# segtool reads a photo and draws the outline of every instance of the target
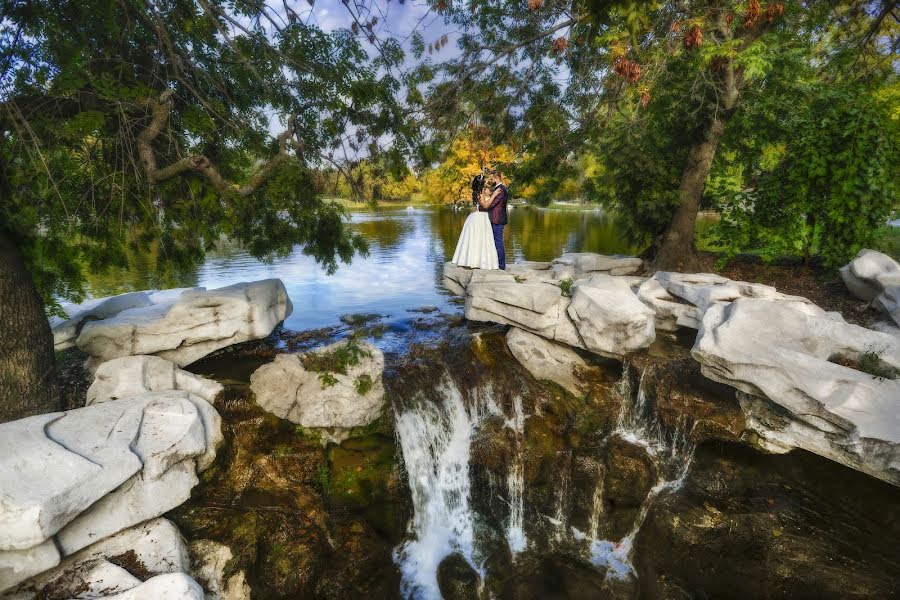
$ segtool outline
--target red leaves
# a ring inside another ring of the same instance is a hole
[[[552,45],[552,49],[555,54],[559,55],[565,52],[569,45],[569,43],[566,37],[562,36],[553,40]]]
[[[702,44],[703,38],[703,34],[701,28],[695,24],[684,36],[683,44],[686,49],[698,48]]]
[[[760,16],[761,10],[759,0],[749,0],[747,13],[744,19],[744,27],[748,29],[752,28],[758,21]]]
[[[536,11],[536,10],[540,9],[543,3],[543,0],[528,0],[528,9],[532,11]]]
[[[682,27],[681,23],[678,21],[674,21],[671,26],[670,30],[674,33],[677,33],[681,31]]]
[[[766,13],[766,18],[769,23],[773,21],[776,16],[782,16],[784,9],[783,2],[777,2],[775,3],[771,3],[767,6]]]
[[[734,19],[734,14],[729,12],[725,17],[725,19],[726,25],[731,26],[732,23]]]
[[[650,102],[651,96],[649,91],[645,88],[639,91],[640,97],[640,103],[642,108],[646,108]]]
[[[628,59],[623,56],[619,56],[615,61],[613,69],[615,73],[624,78],[625,78],[628,83],[635,83],[641,79],[642,75],[641,68],[639,64]]]

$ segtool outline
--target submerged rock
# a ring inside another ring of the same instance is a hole
[[[692,352],[707,377],[733,386],[750,395],[765,398],[780,409],[781,419],[768,418],[758,402],[749,400],[742,403],[748,415],[748,425],[760,435],[766,448],[773,451],[786,451],[798,446],[900,486],[900,421],[897,409],[900,392],[900,380],[876,376],[859,370],[860,361],[865,359],[887,372],[900,368],[900,340],[890,335],[799,311],[795,307],[766,300],[743,298],[726,305],[716,305],[707,310]]]
[[[292,307],[283,283],[278,278],[238,284],[214,290],[187,290],[173,299],[164,295],[164,301],[139,308],[126,309],[109,318],[89,322],[84,325],[76,341],[79,348],[91,355],[88,366],[95,367],[105,361],[124,356],[154,354],[170,360],[179,366],[185,366],[221,348],[241,342],[265,337],[292,312]]]
[[[480,575],[469,564],[461,554],[454,553],[442,560],[438,567],[437,578],[440,592],[444,600],[479,600]]]
[[[850,291],[858,298],[871,303],[888,314],[899,327],[900,325],[900,263],[885,254],[872,250],[862,249],[852,261],[840,269],[841,276]]]
[[[367,425],[380,416],[384,401],[384,388],[382,382],[384,355],[378,348],[365,341],[344,340],[303,355],[283,354],[276,356],[275,361],[257,369],[251,377],[251,388],[260,406],[279,417],[306,427],[321,428],[351,428]]]
[[[224,545],[211,540],[198,540],[191,543],[190,547],[191,561],[191,574],[206,590],[206,600],[251,600],[251,591],[246,582],[246,574],[241,570],[226,577],[226,569],[233,556],[231,549]]]
[[[102,364],[95,373],[94,381],[87,392],[87,405],[125,398],[153,391],[174,390],[184,390],[197,396],[212,404],[223,388],[219,382],[182,370],[170,361],[156,356],[137,355],[114,359]]]

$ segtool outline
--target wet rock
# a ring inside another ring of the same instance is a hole
[[[43,598],[105,597],[137,587],[144,580],[156,575],[172,573],[187,573],[189,566],[187,548],[175,525],[164,519],[154,519],[125,530],[89,546],[64,559],[59,565],[24,582],[0,596],[5,600],[24,600],[37,597]]]
[[[519,328],[511,328],[506,337],[507,344],[513,356],[538,380],[548,380],[554,382],[575,395],[583,393],[583,384],[577,375],[576,371],[587,367],[585,361],[575,352],[568,347],[553,343]]]
[[[841,276],[850,291],[857,297],[872,304],[886,312],[896,324],[900,326],[900,263],[884,254],[873,250],[862,249],[852,261],[840,269]]]
[[[4,566],[0,589],[8,588],[59,563],[59,557],[68,555],[131,526],[160,515],[185,501],[196,482],[197,463],[214,458],[219,432],[208,429],[214,410],[202,399],[183,391],[164,391],[49,415],[33,417],[0,425],[0,442],[8,447],[0,455],[0,497],[5,508],[0,523],[0,564]]]
[[[114,359],[102,364],[96,371],[93,382],[87,392],[87,405],[130,397],[153,391],[182,390],[189,392],[212,404],[223,388],[220,383],[183,370],[170,361],[159,357],[139,355]]]
[[[606,500],[617,508],[635,508],[640,506],[657,480],[657,471],[655,463],[645,446],[614,435],[608,439],[606,455],[604,486]]]
[[[242,570],[230,575],[226,575],[226,569],[233,556],[231,550],[226,546],[210,540],[198,540],[191,543],[190,547],[191,561],[191,576],[203,586],[206,592],[205,600],[251,600],[251,591],[246,582],[246,575]]]
[[[826,316],[812,316],[781,303],[757,299],[741,298],[728,305],[716,305],[707,310],[692,353],[701,364],[705,376],[776,404],[790,420],[780,424],[757,416],[761,411],[750,411],[748,423],[764,440],[764,447],[772,451],[785,451],[799,446],[900,486],[900,425],[896,418],[897,399],[900,395],[900,380],[880,378],[851,367],[829,361],[836,358],[855,366],[866,355],[887,369],[900,369],[900,340],[892,336],[830,319]]]
[[[287,354],[276,355],[275,361],[257,369],[251,377],[251,388],[260,406],[279,417],[309,428],[353,428],[367,425],[379,417],[384,405],[384,388],[382,382],[384,355],[379,349],[367,342],[345,340],[302,356]]]
[[[507,598],[538,598],[550,600],[585,600],[611,597],[606,586],[603,571],[570,556],[546,553],[542,556],[526,558],[517,562],[514,575],[510,577],[500,597]]]
[[[680,490],[661,495],[652,505],[635,542],[635,559],[643,597],[669,597],[672,590],[684,590],[694,597],[757,598],[804,597],[813,589],[818,598],[872,598],[893,596],[899,583],[895,566],[900,558],[895,540],[900,533],[900,489],[800,450],[786,455],[765,455],[739,444],[706,443],[697,448],[689,474]]]
[[[442,560],[438,568],[437,578],[440,591],[445,600],[477,600],[481,597],[478,592],[480,584],[480,578],[478,574],[468,563],[462,555],[455,553]]]
[[[362,327],[381,320],[384,316],[374,313],[361,313],[357,314],[350,314],[341,316],[340,321],[345,324],[352,327]]]
[[[138,308],[124,310],[109,318],[89,322],[84,325],[76,341],[79,348],[91,355],[90,366],[94,368],[103,362],[123,356],[155,354],[169,360],[180,366],[185,366],[221,348],[241,342],[265,337],[292,312],[292,308],[283,283],[276,279],[234,285],[214,290],[187,290],[174,299],[164,296],[165,301]]]

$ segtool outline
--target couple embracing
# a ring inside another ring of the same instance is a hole
[[[507,221],[507,204],[509,192],[502,180],[502,174],[498,171],[490,171],[486,179],[482,176],[475,177],[472,184],[473,212],[466,220],[451,263],[472,268],[505,270],[505,253],[503,237],[503,231]]]

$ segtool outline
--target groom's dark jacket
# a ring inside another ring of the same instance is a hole
[[[497,190],[501,191],[487,208],[490,222],[495,225],[507,225],[507,211],[508,189],[505,185],[501,183],[495,189],[495,194]]]

